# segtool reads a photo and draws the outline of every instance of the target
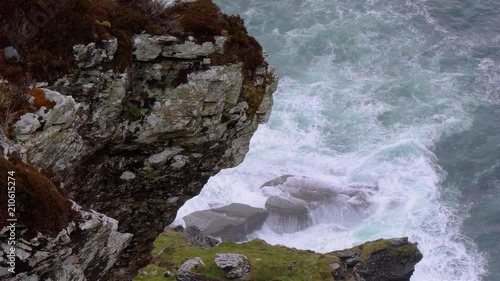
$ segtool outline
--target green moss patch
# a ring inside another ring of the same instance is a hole
[[[129,101],[126,101],[122,103],[122,111],[121,113],[123,118],[131,122],[139,120],[141,117],[141,111],[138,106],[137,106],[133,103]]]
[[[389,249],[391,246],[391,242],[388,240],[382,239],[381,239],[373,241],[363,244],[361,247],[362,251],[362,258],[363,260],[367,259],[370,255],[374,253],[385,249]]]
[[[140,274],[133,280],[137,281],[156,280],[175,280],[176,269],[185,261],[199,256],[207,266],[198,267],[197,272],[204,277],[219,280],[230,280],[225,277],[222,270],[215,265],[215,253],[236,253],[245,255],[249,258],[251,265],[251,273],[240,280],[265,281],[291,281],[324,280],[334,280],[329,265],[334,262],[340,262],[336,256],[327,254],[323,255],[309,251],[304,251],[282,246],[272,246],[261,240],[256,240],[240,244],[229,242],[224,242],[212,248],[200,248],[191,245],[183,239],[181,233],[169,230],[157,238],[154,244],[153,254],[154,258],[152,263],[142,270],[148,275]],[[164,278],[163,273],[168,270],[174,273],[170,278]],[[156,275],[152,274],[156,271]]]

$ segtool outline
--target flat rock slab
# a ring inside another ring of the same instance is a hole
[[[241,241],[245,239],[245,236],[261,228],[269,213],[265,209],[252,207],[244,204],[234,203],[223,207],[195,212],[186,216],[183,218],[186,224],[186,227],[194,226],[198,228],[204,235],[208,235],[216,237],[220,237],[222,241]]]

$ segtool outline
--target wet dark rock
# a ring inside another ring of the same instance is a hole
[[[261,188],[263,187],[272,186],[276,186],[284,184],[287,180],[288,178],[293,177],[295,176],[291,175],[284,175],[275,179],[268,181],[261,186]]]
[[[408,242],[408,238],[404,237],[403,238],[385,239],[381,239],[374,241],[367,242],[361,245],[346,250],[331,252],[335,255],[346,265],[348,271],[352,276],[351,280],[362,281],[409,281],[417,263],[424,257],[417,247],[417,243],[412,243]]]
[[[328,265],[330,266],[332,270],[332,274],[334,278],[334,280],[339,280],[344,278],[347,270],[347,268],[345,264],[332,263],[332,264]]]

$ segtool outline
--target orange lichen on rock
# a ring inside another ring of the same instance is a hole
[[[42,107],[46,107],[48,109],[52,109],[56,104],[54,101],[50,101],[46,99],[45,94],[43,90],[39,88],[35,88],[33,89],[29,89],[28,92],[30,95],[34,97],[34,105],[38,110]]]

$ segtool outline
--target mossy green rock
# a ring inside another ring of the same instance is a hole
[[[365,243],[347,250],[339,251],[332,253],[341,257],[342,261],[346,263],[349,271],[356,276],[355,280],[376,281],[409,281],[414,269],[415,265],[424,257],[417,247],[417,243],[409,243],[407,237],[402,238],[386,239],[381,239]]]

